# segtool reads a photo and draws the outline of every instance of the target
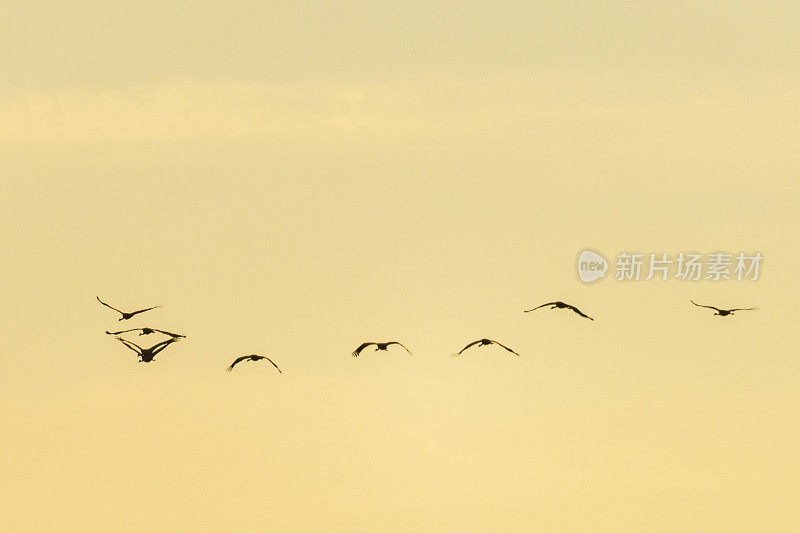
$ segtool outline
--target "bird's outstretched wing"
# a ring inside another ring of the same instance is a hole
[[[397,344],[395,345],[399,345],[405,349],[409,354],[410,355],[412,355],[412,352],[406,347],[401,343],[397,341],[391,341],[387,343],[387,346]]]
[[[757,310],[760,308],[756,307],[751,307],[753,308],[739,308],[731,309],[728,311],[734,312],[732,311],[749,310]]]
[[[115,339],[121,342],[127,347],[137,353],[137,355],[141,355],[142,354],[144,350],[139,346],[132,342],[122,338],[118,337]]]
[[[117,335],[128,332],[133,331],[137,331],[141,329],[142,328],[131,328],[133,329],[122,330],[114,332],[106,331],[105,332],[106,334],[113,335]]]
[[[277,365],[271,358],[264,356],[263,358],[267,360],[282,374],[282,372],[280,368]]]
[[[235,359],[232,363],[227,369],[228,373],[229,372],[234,368],[234,366],[246,359],[248,359],[251,357],[248,355],[244,355],[246,356],[241,356]]]
[[[499,346],[516,355],[519,356],[519,354],[513,350],[506,346],[496,341],[492,340],[492,344],[493,343]]]
[[[150,310],[158,308],[159,308],[163,307],[159,305],[155,306],[153,306],[148,308],[142,309],[128,313],[128,315],[133,316]]]
[[[96,296],[97,301],[101,303],[103,305],[109,308],[118,312],[119,313],[124,315],[125,313],[122,311],[100,300],[99,296]]]
[[[157,343],[147,350],[154,356],[164,349],[170,344],[177,341],[178,339],[173,337],[164,341]]]
[[[186,338],[186,336],[181,334],[172,333],[167,331],[153,328],[149,328],[153,331],[168,335],[174,338]],[[139,328],[137,329],[141,329],[143,328]]]
[[[694,304],[696,306],[713,309],[717,311],[721,311],[722,310],[713,306],[704,305],[698,304],[692,300],[690,298],[690,302]]]
[[[540,308],[544,307],[558,303],[559,302],[548,302],[550,303],[545,303],[538,306],[534,308],[523,311],[525,312],[530,312]]]
[[[457,353],[452,355],[452,357],[456,357],[460,355],[466,350],[471,347],[482,342],[481,341],[480,339],[470,343],[463,348]]]
[[[357,358],[366,347],[377,343],[373,342],[366,342],[362,344],[352,352],[352,356]]]
[[[593,321],[593,318],[585,314],[578,309],[574,306],[567,304],[567,307],[573,311],[577,314],[581,316],[589,319]]]

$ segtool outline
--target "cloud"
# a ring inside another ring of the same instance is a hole
[[[688,120],[702,116],[728,124],[772,116],[790,110],[797,83],[787,82],[748,92],[737,85],[721,83],[700,86],[668,79],[649,78],[617,80],[610,76],[587,77],[550,75],[532,78],[502,77],[480,80],[429,79],[411,82],[349,84],[332,82],[313,84],[274,84],[242,80],[195,80],[121,88],[0,94],[0,142],[75,142],[270,139],[387,139],[490,135],[494,133],[598,124],[639,124],[662,120]]]

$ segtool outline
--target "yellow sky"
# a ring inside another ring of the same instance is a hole
[[[798,7],[788,3],[640,3],[493,5],[474,3],[130,3],[119,8],[89,1],[58,5],[12,1],[0,30],[0,154],[4,187],[0,236],[6,250],[2,343],[6,360],[0,409],[6,430],[0,445],[0,530],[12,531],[796,531],[798,409],[795,305],[800,253],[796,247],[799,133]],[[657,281],[580,283],[575,258],[588,247],[613,260],[618,252],[762,252],[764,261],[759,281]],[[95,294],[122,309],[164,305],[129,322],[188,334],[146,366],[102,331],[126,324],[94,300]],[[348,355],[362,340],[400,340],[414,351]],[[592,323],[563,311],[521,311],[554,298],[573,303],[597,319]],[[448,357],[481,336],[497,339],[520,352],[519,359],[491,346]],[[285,373],[254,362],[224,372],[235,356],[255,352],[271,356]],[[761,307],[723,319],[690,305],[689,299],[726,307]]]

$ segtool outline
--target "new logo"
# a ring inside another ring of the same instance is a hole
[[[601,278],[604,278],[609,266],[607,260],[601,255],[591,250],[583,250],[578,257],[578,275],[581,280],[586,283],[593,282]]]

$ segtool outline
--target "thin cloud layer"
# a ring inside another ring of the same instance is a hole
[[[667,126],[683,119],[722,131],[735,124],[755,124],[788,112],[798,114],[791,95],[797,93],[794,80],[784,80],[748,90],[730,83],[693,84],[653,78],[644,79],[632,90],[629,80],[549,76],[536,79],[505,77],[476,81],[429,79],[416,82],[359,84],[336,83],[280,85],[240,80],[212,81],[189,81],[114,89],[88,89],[54,92],[29,92],[0,95],[0,142],[72,142],[273,139],[386,139],[495,134],[533,127],[548,128],[602,123],[638,127],[650,123]]]

